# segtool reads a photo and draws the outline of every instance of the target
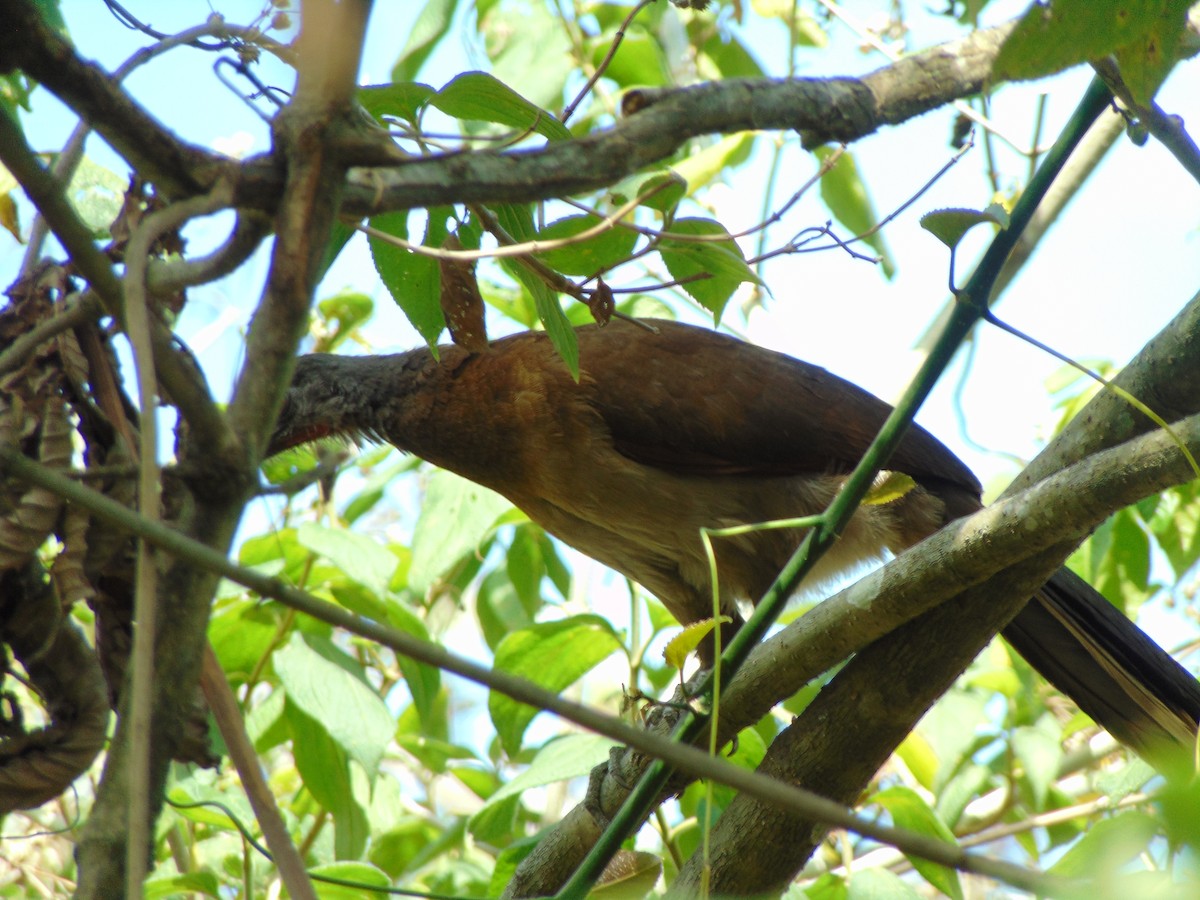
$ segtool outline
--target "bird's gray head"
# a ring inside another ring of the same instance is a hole
[[[338,356],[330,354],[313,354],[298,358],[292,381],[267,449],[267,456],[325,437],[342,437],[352,439],[372,436],[373,430],[369,422],[364,421],[365,413],[372,409],[376,393],[374,373],[366,370],[367,358]]]

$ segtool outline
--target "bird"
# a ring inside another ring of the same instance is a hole
[[[613,321],[576,328],[580,371],[575,379],[545,332],[523,332],[471,350],[455,345],[391,355],[310,354],[299,357],[266,456],[321,438],[386,442],[504,495],[551,535],[649,589],[684,626],[712,616],[712,584],[700,528],[719,528],[819,514],[828,505],[892,411],[887,402],[819,367],[709,329],[666,320]],[[1200,718],[1200,686],[1194,677],[1085,581],[1064,568],[1058,571],[1005,629],[1004,637],[1029,663],[1116,738],[1150,760],[1166,748],[1193,748]],[[863,505],[805,582],[812,584],[887,553],[898,554],[954,520],[982,509],[981,484],[964,463],[932,434],[913,424],[886,465],[910,478],[912,487],[887,502]],[[761,598],[802,539],[802,529],[755,530],[714,541],[721,609],[738,625],[737,603]]]

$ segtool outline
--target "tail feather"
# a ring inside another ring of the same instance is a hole
[[[1196,747],[1197,725],[1200,720],[1200,682],[1082,579],[1065,569],[1060,570],[1004,631],[1004,637],[1030,664],[1122,743],[1160,767],[1192,759]]]

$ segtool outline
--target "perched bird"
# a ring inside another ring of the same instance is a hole
[[[892,410],[885,402],[823,369],[709,330],[666,321],[653,321],[653,330],[615,319],[607,326],[578,328],[581,376],[576,383],[544,333],[526,333],[493,342],[479,353],[447,345],[438,360],[426,347],[399,355],[354,357],[311,355],[300,358],[267,453],[271,454],[327,435],[381,440],[495,490],[564,542],[644,585],[685,625],[711,615],[711,583],[699,530],[816,514],[825,508]],[[1004,632],[1006,638],[1039,671],[1121,741],[1145,754],[1165,745],[1191,747],[1200,717],[1200,687],[1192,676],[1085,582],[1061,569]],[[887,465],[911,477],[917,486],[891,502],[862,507],[811,576],[819,579],[863,560],[910,547],[952,520],[981,509],[979,482],[960,460],[929,433],[913,425]],[[764,530],[715,541],[722,604],[736,619],[736,601],[760,599],[800,541],[797,530]]]

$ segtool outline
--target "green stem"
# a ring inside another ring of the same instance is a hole
[[[877,436],[824,515],[824,523],[811,529],[745,624],[732,639],[720,662],[725,680],[732,678],[754,645],[763,638],[807,573],[837,538],[908,429],[918,409],[952,359],[963,339],[987,310],[993,288],[1005,262],[1066,159],[1111,100],[1111,94],[1098,77],[1090,83],[1075,112],[1013,208],[1009,227],[998,232],[966,285],[957,295],[958,302],[926,359]],[[639,827],[657,803],[672,773],[670,765],[657,758],[648,768],[594,847],[556,896],[559,900],[582,900],[600,876],[614,852]],[[692,713],[683,716],[671,740],[689,743],[701,734],[708,720]],[[709,691],[711,675],[700,688],[701,693]]]

